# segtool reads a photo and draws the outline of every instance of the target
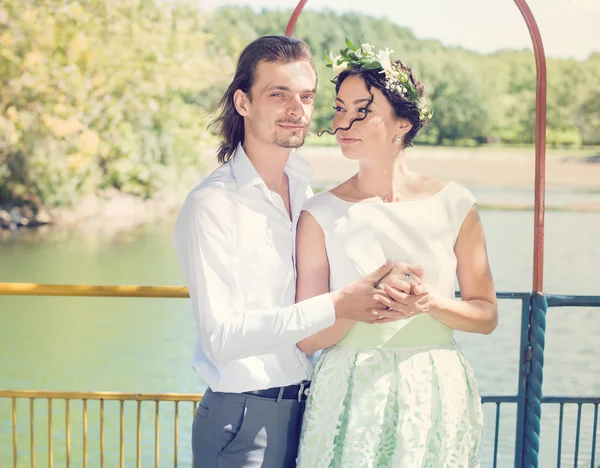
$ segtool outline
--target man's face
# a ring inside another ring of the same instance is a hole
[[[314,101],[316,89],[316,75],[310,63],[304,60],[284,64],[279,62],[260,62],[257,67],[254,84],[251,89],[250,98],[246,96],[242,98],[242,111],[238,105],[238,110],[245,118],[245,130],[255,139],[264,143],[276,145],[283,148],[297,148],[302,146],[309,129],[314,109]]]

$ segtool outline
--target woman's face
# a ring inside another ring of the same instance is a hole
[[[336,112],[333,122],[333,130],[348,128],[353,119],[362,118],[367,114],[365,120],[354,122],[349,130],[341,130],[336,133],[337,141],[345,157],[352,159],[360,159],[376,157],[379,155],[388,154],[392,151],[398,151],[399,147],[395,143],[396,138],[402,138],[405,132],[401,130],[400,122],[386,97],[377,88],[371,88],[370,94],[362,77],[353,75],[346,78],[341,85],[336,100]],[[373,94],[373,102],[365,109]]]

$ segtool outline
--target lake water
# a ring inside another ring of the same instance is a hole
[[[194,328],[187,300],[145,299],[0,297],[0,388],[44,390],[199,393],[206,389],[191,368]],[[137,232],[113,237],[65,234],[44,237],[16,236],[0,243],[0,282],[171,285],[183,284],[171,243],[172,222]],[[600,395],[600,367],[599,350],[600,310],[589,308],[552,309],[548,315],[544,386],[544,395]],[[549,293],[600,295],[600,213],[548,212],[546,219],[546,249],[545,290]],[[500,306],[500,324],[490,337],[457,333],[457,339],[475,368],[482,395],[515,394],[517,381],[520,305],[519,301],[501,301]],[[489,253],[497,291],[531,291],[532,263],[533,213],[524,211],[483,211],[482,216],[487,236]],[[544,407],[540,467],[555,466],[558,410],[552,407]],[[511,466],[513,461],[514,406],[504,405],[501,413],[499,466]],[[11,400],[0,400],[0,466],[12,466]],[[565,408],[563,466],[573,466],[576,408]],[[580,448],[580,466],[590,466],[593,409],[584,407]],[[46,467],[45,403],[40,402],[35,414],[42,427],[36,437],[38,463]],[[189,441],[191,416],[187,419],[182,417],[180,427],[180,466],[190,466]],[[495,407],[486,404],[486,437],[484,451],[484,466],[490,466]],[[19,443],[24,456],[28,447],[28,405],[25,401],[19,408]],[[55,466],[64,467],[64,421],[55,420]],[[143,412],[144,446],[153,445],[153,406]],[[172,442],[161,444],[161,466],[172,466]],[[126,466],[134,466],[135,435],[127,438]],[[161,436],[172,441],[172,424],[161,420]],[[72,440],[74,451],[80,446],[80,426],[74,426]],[[93,455],[99,444],[90,442],[90,466],[99,466]],[[97,437],[97,425],[90,416],[90,437]],[[118,419],[106,443],[117,440]],[[107,427],[116,410],[107,402]],[[118,466],[111,459],[106,461],[106,466]],[[153,456],[147,454],[148,465],[153,464]],[[71,466],[82,466],[79,459]]]

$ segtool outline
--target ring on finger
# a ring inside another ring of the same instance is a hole
[[[414,277],[415,276],[411,273],[407,274],[406,273],[404,280],[406,283],[410,284],[411,281]]]

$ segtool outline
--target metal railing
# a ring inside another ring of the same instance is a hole
[[[26,283],[0,283],[0,296],[4,295],[23,296],[53,296],[76,297],[127,297],[150,298],[189,298],[189,294],[186,287],[176,286],[142,286],[134,285],[114,286],[80,285],[44,284]]]
[[[105,466],[106,454],[105,433],[106,425],[105,402],[113,401],[118,402],[119,439],[109,446],[111,453],[118,448],[120,468],[125,466],[125,410],[126,402],[137,402],[136,418],[130,426],[135,430],[135,466],[140,467],[145,455],[154,458],[155,467],[165,466],[160,457],[160,440],[161,402],[173,403],[170,416],[173,426],[172,454],[173,466],[177,467],[180,461],[179,425],[180,403],[189,403],[190,407],[186,424],[190,427],[197,403],[202,397],[198,394],[139,394],[96,392],[59,392],[28,390],[0,390],[0,428],[2,423],[2,402],[11,400],[12,434],[12,463],[15,468],[24,460],[34,467],[36,462],[36,432],[35,401],[47,400],[47,417],[43,424],[47,426],[47,452],[48,466],[53,467],[55,448],[53,440],[54,401],[64,401],[64,445],[66,466],[70,467],[74,456],[71,448],[73,401],[80,401],[81,446],[77,456],[87,468],[89,455],[88,414],[88,402],[98,402],[99,427],[97,436],[98,450],[97,458],[101,467]],[[495,405],[493,454],[489,466],[498,467],[501,406],[507,404],[516,405],[514,466],[538,467],[537,452],[530,458],[524,442],[528,439],[539,447],[541,405],[559,405],[559,424],[557,436],[557,468],[562,465],[564,405],[577,405],[577,419],[573,466],[578,466],[580,455],[580,438],[584,405],[593,407],[593,419],[590,467],[595,468],[600,397],[542,396],[543,359],[546,312],[548,307],[600,307],[600,296],[566,296],[508,292],[497,294],[500,300],[521,300],[520,344],[517,394],[511,395],[484,395],[482,399],[484,406]],[[40,285],[24,283],[0,283],[0,295],[124,297],[159,297],[182,298],[188,297],[187,289],[182,287]],[[18,450],[18,404],[20,400],[29,401],[29,453]],[[154,432],[153,443],[142,444],[142,402],[154,402],[153,420]],[[117,466],[112,463],[106,466]]]
[[[596,464],[596,445],[598,441],[599,423],[598,419],[600,402],[600,395],[587,397],[549,396],[540,396],[540,403],[543,405],[559,405],[559,424],[557,436],[557,467],[560,468],[562,463],[564,412],[565,405],[576,405],[577,409],[576,428],[573,464],[572,466],[579,467],[581,431],[583,409],[584,405],[593,407],[593,411],[592,436],[590,458],[590,468],[598,468]],[[548,308],[565,307],[593,307],[600,308],[600,296],[551,295],[547,294],[545,297]],[[543,363],[543,354],[541,357]]]
[[[141,467],[143,457],[142,446],[142,402],[154,403],[153,443],[150,449],[153,453],[155,467],[163,466],[160,456],[160,413],[161,403],[171,403],[173,429],[172,442],[173,466],[177,467],[179,462],[179,431],[180,403],[189,403],[189,410],[186,424],[191,422],[202,395],[198,394],[141,394],[110,392],[70,392],[27,390],[0,390],[0,402],[4,399],[11,399],[12,433],[12,465],[16,468],[21,461],[28,462],[32,468],[36,466],[36,432],[35,403],[39,400],[45,400],[47,415],[46,425],[47,451],[47,466],[53,468],[55,459],[54,428],[54,417],[55,401],[64,402],[64,460],[66,468],[72,465],[88,468],[90,437],[88,431],[90,420],[88,402],[98,402],[98,411],[96,415],[99,426],[97,441],[98,453],[91,466],[117,466],[116,459],[106,465],[107,453],[115,452],[117,443],[110,444],[107,451],[106,436],[106,419],[105,402],[113,401],[118,402],[118,467],[125,467],[125,402],[136,402],[135,423],[135,467]],[[19,400],[28,400],[29,437],[27,454],[23,454],[19,450],[18,423],[19,419],[18,406]],[[79,402],[81,433],[81,447],[75,455],[72,450],[74,401]],[[117,428],[109,427],[109,433],[114,434]],[[81,464],[74,462],[81,459]],[[110,418],[116,423],[116,418]]]

